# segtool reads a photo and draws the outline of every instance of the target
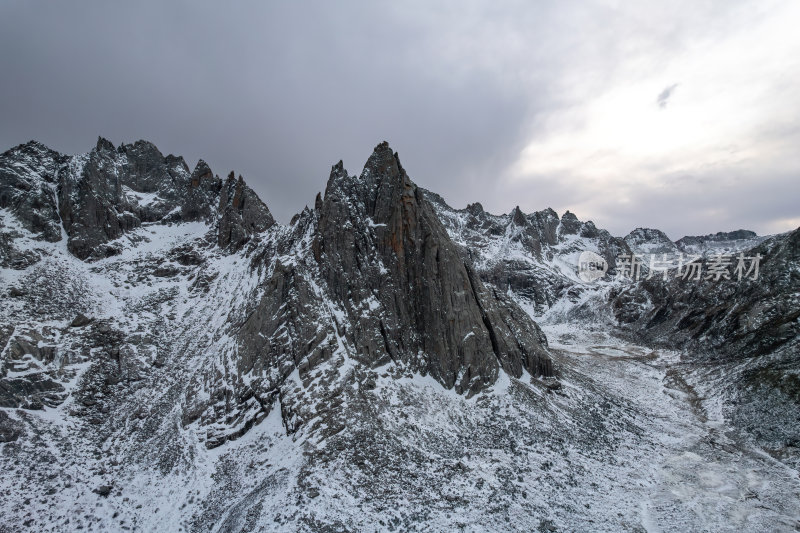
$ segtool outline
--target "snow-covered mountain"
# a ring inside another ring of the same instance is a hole
[[[220,180],[202,160],[194,167],[144,141],[117,147],[102,138],[88,154],[67,157],[33,141],[0,154],[0,457],[1,531],[139,530],[144,531],[604,531],[791,530],[800,515],[796,430],[798,232],[771,238],[750,252],[764,255],[764,283],[680,285],[677,281],[617,279],[620,256],[666,244],[649,229],[621,240],[570,213],[559,216],[551,210],[494,216],[475,204],[459,211],[414,184],[387,143],[376,146],[360,175],[349,175],[341,162],[333,166],[323,195],[286,225],[275,223],[265,203],[234,173]],[[576,274],[583,251],[595,252],[608,263],[608,275],[589,283]],[[784,411],[766,420],[779,401]]]
[[[800,386],[800,249],[800,230],[763,238],[747,230],[685,238],[673,243],[661,230],[637,228],[621,240],[587,222],[582,224],[568,211],[561,219],[550,209],[527,215],[517,208],[508,215],[498,216],[488,214],[476,203],[460,211],[450,208],[438,195],[428,193],[454,240],[464,246],[484,281],[506,292],[542,324],[575,324],[604,330],[645,345],[681,350],[692,371],[703,365],[701,381],[711,395],[717,396],[727,419],[747,431],[763,447],[800,466],[795,444],[800,443]],[[575,276],[579,258],[582,251],[596,252],[609,263],[608,273],[589,283]],[[640,256],[639,280],[619,278],[619,260],[631,254]],[[709,268],[717,261],[726,263],[723,275],[708,277]],[[740,259],[747,270],[757,255],[760,270],[736,272]],[[683,274],[693,260],[701,273],[700,279]],[[651,261],[663,265],[663,270],[650,272]]]
[[[660,230],[649,228],[636,228],[623,238],[634,253],[645,255],[653,254],[662,255],[664,254],[673,255],[679,252],[678,246],[674,243]]]
[[[750,249],[761,243],[769,237],[765,236],[758,236],[755,232],[740,229],[735,231],[727,232],[720,232],[703,236],[686,236],[675,242],[676,246],[681,250],[687,253],[703,255],[724,254],[736,253]]]
[[[587,251],[596,253],[608,262],[607,280],[616,274],[616,262],[620,256],[632,253],[626,242],[595,226],[593,222],[581,222],[569,210],[560,218],[551,208],[526,215],[517,206],[510,214],[497,216],[486,212],[478,202],[462,210],[453,209],[437,194],[426,191],[426,196],[430,199],[453,241],[460,244],[484,281],[509,294],[534,315],[542,314],[565,296],[573,297],[581,291],[582,282],[576,269],[581,253]]]

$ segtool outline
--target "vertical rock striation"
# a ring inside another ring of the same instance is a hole
[[[496,380],[499,367],[518,378],[524,370],[536,375],[551,375],[552,369],[543,335],[527,315],[497,292],[485,287],[451,239],[432,206],[409,177],[386,142],[376,147],[359,177],[348,176],[341,163],[333,167],[320,208],[314,251],[323,278],[332,294],[347,310],[355,325],[352,339],[359,358],[374,365],[402,358],[459,392],[474,393]]]

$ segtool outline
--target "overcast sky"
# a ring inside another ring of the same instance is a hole
[[[66,154],[87,152],[100,134],[117,144],[142,138],[154,142],[163,152],[183,155],[191,166],[201,157],[221,176],[234,169],[258,192],[279,220],[286,222],[324,188],[331,165],[343,158],[349,173],[358,173],[377,142],[388,139],[416,183],[439,193],[456,208],[478,200],[492,213],[508,212],[517,204],[526,212],[552,207],[561,213],[568,209],[621,236],[638,226],[663,228],[671,238],[747,227],[763,234],[791,230],[800,224],[800,1],[664,1],[377,2],[206,3],[194,2],[50,2],[3,0],[0,4],[0,151],[34,138]]]

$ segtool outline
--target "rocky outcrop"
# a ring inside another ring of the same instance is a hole
[[[410,371],[432,376],[444,386],[471,396],[495,382],[501,369],[519,378],[525,370],[535,376],[550,376],[554,372],[543,333],[527,315],[501,293],[484,285],[466,258],[467,253],[451,240],[429,202],[412,182],[387,144],[377,146],[360,176],[348,176],[341,162],[333,167],[324,196],[318,194],[314,209],[304,209],[288,227],[274,231],[257,246],[250,264],[264,276],[255,294],[248,299],[241,323],[234,323],[235,361],[231,379],[219,374],[215,364],[191,389],[204,392],[190,395],[183,424],[198,422],[209,428],[207,445],[213,447],[238,437],[269,414],[277,400],[286,430],[292,433],[312,422],[332,434],[342,427],[333,408],[343,380],[353,379],[341,369],[351,362],[359,362],[357,368],[372,369],[392,362]],[[262,211],[247,211],[247,190],[238,191],[232,175],[225,185],[233,194],[223,193],[228,210],[238,209],[241,217],[230,234],[234,236]],[[295,373],[306,389],[300,391],[290,377]],[[236,238],[218,244],[236,247]],[[244,205],[233,197],[245,196]]]
[[[32,141],[9,150],[0,156],[0,209],[5,209],[12,214],[22,227],[40,239],[51,242],[55,242],[61,239],[61,230],[54,191],[59,167],[66,158],[37,142]]]
[[[40,258],[38,253],[27,242],[29,238],[35,241],[56,242],[61,239],[61,224],[59,218],[55,193],[59,167],[66,158],[35,141],[31,141],[7,151],[0,156],[0,267],[22,270],[36,263]]]
[[[94,150],[83,156],[75,156],[61,173],[58,185],[60,212],[68,238],[68,246],[71,252],[81,259],[98,259],[117,252],[117,248],[106,244],[142,224],[213,219],[219,190],[219,180],[210,176],[210,169],[201,161],[192,175],[182,158],[169,155],[165,157],[152,143],[141,141],[115,149],[109,141],[100,138]]]
[[[181,208],[181,219],[188,221],[213,219],[215,212],[216,202],[222,187],[222,181],[214,175],[207,163],[201,159],[196,165],[189,179],[189,184],[182,199]]]
[[[679,252],[678,247],[660,230],[649,228],[636,228],[623,238],[633,252],[640,254],[666,254],[670,256]]]
[[[0,407],[39,410],[47,406],[53,407],[63,402],[66,396],[64,386],[56,381],[41,373],[37,373],[25,377],[0,379]]]
[[[141,219],[135,215],[123,190],[123,174],[117,153],[111,144],[99,138],[96,148],[90,152],[82,165],[69,168],[59,184],[59,197],[60,213],[68,238],[68,249],[81,260],[91,257],[98,259],[114,253],[116,249],[102,245],[121,236],[124,232],[141,225]],[[164,159],[158,154],[141,146],[134,152],[145,157],[151,156],[155,159]],[[152,170],[156,170],[157,165],[156,161],[132,165],[136,167],[148,167]],[[139,176],[132,176],[132,182]]]
[[[25,433],[21,423],[13,419],[4,411],[0,409],[0,443],[6,443],[15,441]]]
[[[236,251],[255,234],[265,231],[275,223],[270,211],[257,195],[244,182],[242,177],[235,179],[232,171],[221,189],[219,200],[219,209],[220,216],[218,232],[218,243],[221,248],[230,248]]]
[[[235,252],[256,233],[263,232],[275,222],[266,206],[240,177],[222,182],[201,159],[191,173],[183,158],[170,155],[164,156],[152,143],[141,141],[116,147],[109,141],[100,137],[94,149],[86,154],[71,157],[63,156],[35,142],[14,148],[0,156],[0,208],[8,210],[26,231],[43,240],[54,242],[62,240],[62,225],[70,252],[81,259],[95,260],[119,253],[119,247],[112,242],[143,224],[200,221],[217,224],[218,242],[221,247]],[[0,263],[13,268],[24,268],[37,261],[39,257],[29,251],[18,249],[12,241],[20,235],[0,219]]]
[[[379,364],[398,359],[408,360],[419,371],[433,375],[446,386],[473,393],[495,381],[499,368],[519,377],[524,369],[534,375],[551,375],[552,369],[543,335],[525,314],[496,291],[485,286],[473,269],[463,258],[463,252],[454,244],[425,195],[410,179],[387,143],[376,146],[360,176],[348,176],[341,163],[333,167],[319,215],[313,250],[323,277],[333,297],[341,303],[357,326],[352,338],[360,359],[371,364]]]

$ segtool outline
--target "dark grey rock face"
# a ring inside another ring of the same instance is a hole
[[[74,327],[78,328],[83,327],[91,323],[92,319],[86,316],[81,313],[79,313],[73,320],[70,324],[70,327]]]
[[[237,437],[268,415],[277,398],[286,430],[293,433],[311,421],[332,435],[342,428],[335,407],[341,396],[341,367],[354,360],[367,369],[393,362],[436,379],[446,387],[471,396],[495,382],[501,368],[513,376],[522,376],[523,369],[536,376],[550,376],[554,372],[543,333],[523,311],[497,291],[485,286],[464,258],[465,252],[452,242],[428,201],[411,181],[387,144],[377,146],[360,177],[348,176],[341,163],[333,167],[324,198],[318,196],[314,210],[304,209],[287,228],[277,230],[255,250],[250,267],[263,273],[259,291],[248,301],[241,323],[232,324],[236,346],[236,375],[253,377],[215,383],[208,397],[191,397],[182,423],[198,422],[209,427],[207,446],[216,446]],[[213,429],[218,420],[228,420],[237,430]],[[300,391],[289,377],[294,371],[308,390]],[[235,181],[227,181],[235,195]],[[249,220],[245,208],[241,220]],[[233,246],[236,240],[219,244]]]
[[[144,223],[202,220],[214,216],[216,199],[214,192],[219,190],[218,181],[208,177],[201,164],[191,176],[183,159],[173,156],[164,157],[153,144],[141,141],[115,149],[109,141],[100,138],[95,149],[82,159],[76,157],[61,172],[59,182],[59,194],[60,212],[68,238],[68,246],[71,252],[81,259],[98,259],[116,252],[114,248],[105,245]]]
[[[232,171],[223,186],[220,194],[219,207],[220,216],[218,235],[218,243],[221,248],[230,248],[237,250],[250,239],[253,234],[263,232],[272,226],[275,222],[267,207],[254,192],[244,182],[242,177],[235,179]]]
[[[64,161],[65,157],[34,141],[9,150],[0,156],[0,209],[7,209],[26,230],[36,235],[37,238],[51,242],[55,242],[61,239],[61,231],[54,191],[59,167]]]
[[[574,235],[578,234],[581,229],[581,224],[576,215],[567,210],[563,216],[561,220],[560,231],[561,234]]]
[[[33,141],[7,151],[0,156],[0,267],[22,270],[36,263],[40,258],[38,253],[24,244],[23,236],[29,232],[33,239],[49,242],[55,242],[61,240],[61,224],[59,218],[55,191],[56,187],[58,170],[65,158],[37,142]]]
[[[24,430],[22,424],[15,420],[11,419],[5,411],[0,410],[0,443],[6,443],[16,441],[20,436],[24,434]]]
[[[746,230],[739,230],[730,232],[720,232],[703,236],[687,236],[682,238],[675,243],[678,249],[682,252],[692,255],[711,255],[736,253],[747,250],[754,247],[764,241],[768,237],[758,236],[754,232]]]
[[[65,400],[64,386],[42,374],[35,374],[22,378],[5,378],[0,380],[0,407],[38,410],[46,406],[55,407]]]
[[[59,196],[60,212],[68,238],[68,248],[73,254],[82,259],[86,259],[92,255],[96,258],[112,254],[112,250],[99,246],[119,237],[126,231],[141,225],[141,220],[133,213],[124,196],[121,177],[117,165],[117,153],[99,139],[97,148],[89,153],[88,160],[74,173],[67,171],[68,177],[59,184]]]
[[[625,314],[629,299],[643,294],[651,306],[634,306],[640,312],[629,314],[626,321],[641,327],[641,334],[653,340],[666,339],[675,346],[701,348],[704,352],[722,357],[744,358],[762,355],[775,349],[785,342],[794,341],[800,332],[798,292],[800,288],[800,276],[796,267],[800,258],[800,229],[788,234],[776,236],[745,253],[747,257],[761,255],[758,279],[752,279],[752,274],[739,280],[733,275],[730,279],[689,281],[674,277],[665,282],[659,277],[654,277],[620,292],[613,297],[617,311]],[[707,259],[702,262],[706,270],[711,260]]]
[[[207,163],[200,159],[191,174],[188,187],[182,199],[181,208],[181,219],[186,221],[205,220],[211,220],[215,213],[216,202],[222,187],[222,181],[214,175]]]
[[[385,142],[376,147],[359,178],[348,176],[341,163],[333,168],[326,190],[314,243],[314,250],[323,277],[333,295],[359,325],[352,339],[365,363],[380,364],[399,358],[418,357],[412,362],[421,371],[431,374],[447,386],[473,393],[495,381],[499,367],[518,377],[524,369],[534,375],[552,375],[552,369],[542,335],[535,324],[521,311],[494,290],[486,288],[451,240],[425,196],[408,177],[399,160]]]

